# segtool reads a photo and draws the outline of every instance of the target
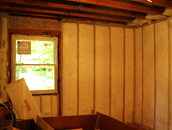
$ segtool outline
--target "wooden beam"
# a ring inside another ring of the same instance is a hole
[[[48,8],[52,8],[52,10],[58,9],[62,9],[69,10],[78,11],[79,13],[78,6],[74,5],[67,4],[55,3],[47,2],[39,1],[35,1],[32,3],[28,3],[27,1],[23,0],[1,0],[0,3],[7,3],[18,4],[25,5],[36,6],[41,8],[41,7],[45,9]],[[145,18],[145,14],[143,13],[136,13],[122,12],[111,10],[100,9],[96,8],[84,7],[84,12],[87,13],[87,12],[90,13],[90,12],[92,13],[96,13],[108,15],[123,16],[127,17],[140,18],[144,19]]]
[[[53,16],[56,17],[59,15],[66,16],[80,17],[83,18],[92,19],[105,20],[112,21],[127,22],[132,22],[133,20],[133,19],[113,17],[101,16],[96,15],[84,14],[69,12],[60,11],[56,11],[41,9],[36,9],[25,7],[14,7],[6,5],[2,5],[1,3],[0,8],[1,9],[5,10],[16,11],[29,12],[34,14],[35,13],[43,14],[47,14],[53,17]]]
[[[147,13],[156,14],[161,14],[163,13],[165,9],[164,10],[160,10],[156,8],[152,7],[150,7],[143,5],[132,4],[128,3],[115,1],[105,0],[100,0],[102,1],[98,0],[65,0],[67,1],[71,1],[76,2],[89,4],[103,6],[108,7],[121,9],[135,11]]]
[[[150,4],[160,6],[168,7],[172,8],[172,0],[135,0],[133,1],[140,2]]]

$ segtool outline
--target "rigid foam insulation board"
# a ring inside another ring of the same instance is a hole
[[[142,35],[142,28],[138,28],[136,29],[135,30],[135,94],[134,92],[135,96],[135,122],[140,123],[138,124],[142,124],[142,101],[143,101],[142,99],[143,95],[142,91],[143,87],[143,79],[142,81],[143,73],[142,74],[143,66],[143,61],[142,56],[143,58],[142,44],[143,46],[142,40],[143,42]]]
[[[63,23],[63,61],[63,75],[62,80],[63,84],[62,93],[62,114],[65,115],[76,115],[77,113],[77,24],[75,23]]]
[[[172,130],[172,122],[171,124],[172,120],[172,37],[170,37],[170,49],[169,47],[170,51],[170,80],[169,78],[170,82],[170,91],[169,89],[170,93],[170,105],[169,103],[170,107],[169,105],[170,109],[170,122],[169,120],[170,124],[170,128],[168,129]],[[169,28],[170,32],[169,36],[172,36],[172,19],[169,20],[170,25]]]
[[[50,115],[54,117],[55,116],[59,116],[58,112],[59,114],[59,95],[52,95],[51,98],[51,114],[53,115]]]
[[[155,93],[154,95],[155,87],[155,77],[154,73],[155,69],[154,64],[155,61],[154,56],[154,26],[153,24],[148,26],[143,27],[143,125],[146,126],[151,127],[149,128],[154,128],[154,110],[155,110],[154,106],[155,98],[154,100]]]
[[[40,96],[33,96],[34,99],[40,111],[41,104],[40,106]]]
[[[46,96],[42,96],[42,116],[45,117],[50,117],[51,115],[51,97],[48,95],[44,95]]]
[[[133,110],[133,96],[134,92],[133,94],[134,84],[134,42],[133,29],[125,29],[125,92],[124,90],[125,96],[125,114],[124,114],[125,116],[124,121],[127,122],[132,122]]]
[[[168,65],[168,44],[168,22],[167,20],[159,23],[157,23],[155,25],[155,30],[156,56],[156,120],[155,129],[157,130],[168,129],[168,91],[168,70],[169,72]]]
[[[110,59],[109,50],[110,52],[109,45],[109,27],[105,26],[97,26],[99,25],[95,26],[95,111],[100,112],[104,114],[110,115],[109,114],[109,75]]]
[[[124,100],[123,101],[124,83],[124,28],[118,27],[111,27],[111,80],[111,115],[112,117],[118,120],[123,121],[123,114],[124,110],[123,106]]]
[[[91,110],[93,110],[93,99],[94,77],[94,32],[93,25],[81,24],[79,24],[79,82],[79,113],[80,115],[87,114],[91,114]]]

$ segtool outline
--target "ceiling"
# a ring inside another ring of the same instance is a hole
[[[133,26],[137,26],[142,25],[146,23],[149,23],[158,19],[160,19],[168,17],[172,15],[172,0],[0,0],[0,11],[5,12],[7,12],[11,15],[23,16],[32,17],[38,17],[51,19],[55,19],[59,20],[64,19],[87,20],[97,22],[114,23],[128,25]]]

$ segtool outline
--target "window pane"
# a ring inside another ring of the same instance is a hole
[[[53,64],[54,62],[54,57],[53,59],[54,52],[54,48],[53,50],[54,46],[53,48],[54,44],[53,41],[30,41],[31,42],[31,52],[30,54],[26,54],[29,52],[24,53],[25,49],[24,48],[21,52],[20,48],[22,48],[27,47],[28,49],[27,44],[19,44],[21,41],[26,42],[26,41],[27,40],[20,40],[16,40],[16,63],[19,64],[23,63],[24,64],[48,64],[46,63]],[[27,41],[28,43],[29,41],[28,39]],[[28,47],[30,45],[29,43]],[[19,41],[19,43],[18,42]]]
[[[54,66],[50,65],[51,66],[35,66],[17,65],[16,68],[16,80],[23,78],[24,78],[30,90],[51,90],[55,89],[54,78]]]

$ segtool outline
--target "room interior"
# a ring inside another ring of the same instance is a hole
[[[0,78],[1,102],[8,100],[4,88],[11,80],[11,34],[32,35],[54,35],[59,38],[58,47],[59,51],[58,54],[58,93],[50,94],[33,95],[40,111],[44,117],[93,114],[100,112],[123,122],[131,122],[145,126],[151,129],[160,130],[172,130],[172,36],[172,21],[171,17],[172,13],[172,0],[125,0],[69,0],[59,1],[25,0],[0,0]]]

